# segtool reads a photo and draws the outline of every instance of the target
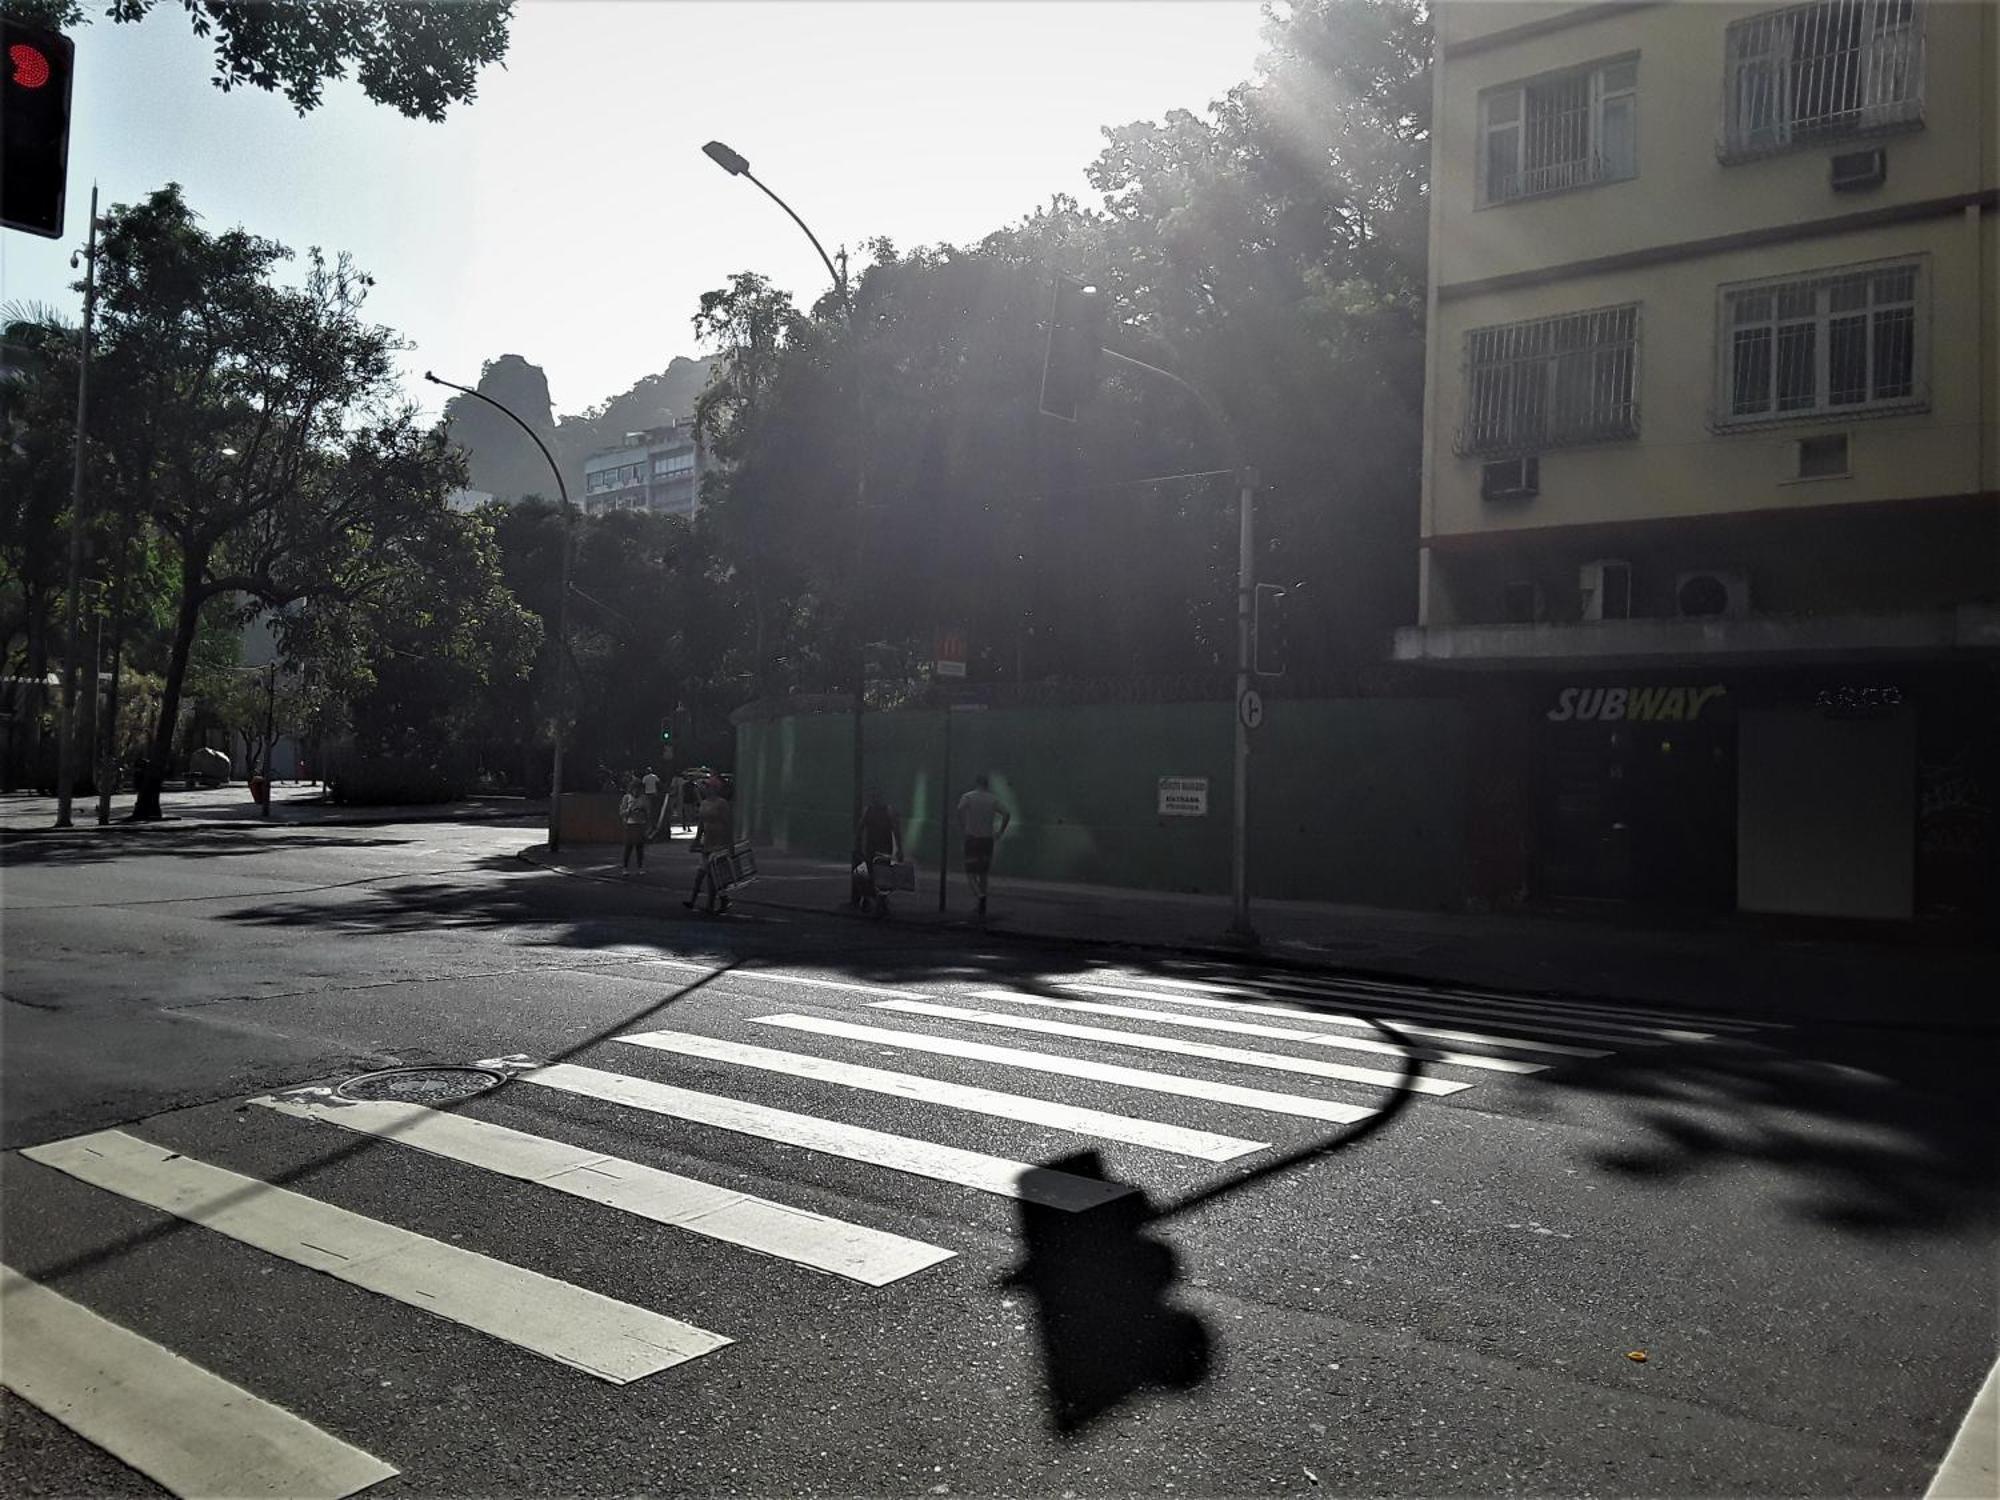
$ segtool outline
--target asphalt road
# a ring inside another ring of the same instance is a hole
[[[434,824],[373,827],[221,827],[14,844],[4,851],[4,1261],[65,1300],[33,1327],[9,1294],[0,1486],[8,1495],[156,1492],[107,1448],[162,1473],[174,1441],[238,1475],[275,1440],[212,1436],[198,1398],[162,1433],[123,1394],[168,1351],[255,1397],[325,1493],[394,1469],[367,1493],[1030,1494],[1921,1494],[1995,1353],[1994,1037],[1708,1017],[1699,994],[1668,1015],[1589,995],[1563,1001],[1379,986],[1107,948],[990,945],[749,904],[707,920],[642,891],[527,868],[523,827]],[[382,1068],[506,1058],[543,1067],[434,1110],[352,1105],[295,1089]],[[140,1336],[62,1342],[81,1308]],[[16,1392],[76,1392],[65,1427]]]

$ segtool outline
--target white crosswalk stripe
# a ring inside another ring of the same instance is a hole
[[[16,1272],[0,1265],[0,1340],[5,1352],[0,1384],[178,1497],[263,1496],[337,1500],[397,1474],[396,1468]]]
[[[617,1384],[626,1383],[711,1352],[732,1341],[721,1335],[203,1162],[119,1131],[104,1131],[27,1149],[22,1155],[96,1186],[188,1220],[277,1256],[449,1319]]]
[[[657,1031],[622,1035],[616,1041],[683,1055],[805,1077],[1000,1118],[1015,1119],[1211,1161],[1226,1161],[1264,1149],[1270,1144],[1024,1096],[817,1057],[678,1032]]]
[[[1069,1211],[1091,1208],[1132,1191],[1127,1187],[966,1150],[615,1073],[569,1064],[552,1064],[518,1073],[521,1081],[698,1123]]]
[[[1017,991],[988,989],[974,992],[973,998],[1049,1008],[1198,1029],[1317,1044],[1398,1057],[1413,1055],[1421,1059],[1474,1069],[1520,1074],[1545,1071],[1545,1065],[1475,1054],[1415,1048],[1374,1038],[1337,1036],[1265,1024],[1163,1012],[1116,1005],[1061,1000]],[[1107,993],[1140,998],[1155,998],[1145,992],[1096,986],[1072,986],[1089,993]]]
[[[1401,1074],[1248,1049],[1231,1048],[1141,1033],[911,1001],[875,1001],[873,1008],[1008,1029],[1182,1055],[1389,1088],[1407,1087],[1415,1092],[1444,1096],[1464,1090],[1469,1084],[1420,1076],[1408,1080]]]
[[[321,1088],[251,1101],[279,1112],[394,1141],[425,1152],[532,1183],[688,1231],[875,1286],[885,1285],[952,1257],[948,1250],[460,1114],[395,1101],[342,1099]]]
[[[1050,1074],[1101,1081],[1149,1091],[1213,1101],[1331,1123],[1353,1123],[1371,1116],[1375,1110],[1341,1102],[1283,1093],[1066,1056],[810,1016],[788,1014],[757,1017],[757,1023],[941,1055],[973,1059]]]
[[[1063,981],[1062,987],[1084,992],[1145,999],[1156,1002],[1290,1018],[1299,1021],[1372,1029],[1375,1022],[1366,1017],[1314,1009],[1299,1004],[1265,1003],[1221,998],[1219,994],[1185,994]],[[1612,1055],[1609,1051],[1500,1034],[1430,1027],[1397,1021],[1397,1030],[1424,1039],[1484,1045],[1502,1049],[1580,1058],[1602,1058]],[[1259,992],[1239,987],[1203,986],[1204,991],[1213,990],[1236,994],[1254,994]]]

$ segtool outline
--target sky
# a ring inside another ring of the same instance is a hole
[[[697,348],[690,323],[701,295],[741,268],[761,270],[808,302],[824,289],[826,272],[806,239],[771,201],[699,154],[712,137],[734,146],[832,249],[886,234],[900,246],[975,240],[1065,191],[1094,202],[1083,173],[1102,145],[1101,127],[1202,107],[1251,75],[1262,44],[1257,0],[737,0],[521,0],[505,65],[482,74],[477,99],[438,124],[408,120],[342,80],[303,118],[280,95],[212,87],[212,53],[173,3],[133,26],[99,20],[78,29],[66,240],[0,231],[0,302],[45,302],[81,316],[68,256],[83,240],[93,179],[108,207],[177,180],[211,229],[239,225],[292,246],[345,250],[378,281],[368,311],[415,344],[403,360],[409,394],[434,413],[445,393],[416,379],[426,367],[469,385],[485,360],[515,352],[546,368],[558,412],[581,411]]]

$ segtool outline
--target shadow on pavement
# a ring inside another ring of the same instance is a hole
[[[86,838],[0,835],[0,869],[42,866],[54,868],[91,866],[138,855],[150,859],[202,860],[272,854],[277,847],[271,839],[258,835],[266,824],[242,827],[212,826],[173,829],[169,838],[151,831],[160,825],[145,825],[99,830]],[[344,849],[407,845],[408,838],[333,833],[314,836],[309,847],[312,853]]]

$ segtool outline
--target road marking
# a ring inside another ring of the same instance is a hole
[[[138,1334],[98,1315],[8,1267],[0,1266],[0,1333],[5,1345],[4,1383],[25,1401],[177,1496],[266,1496],[337,1500],[399,1473],[395,1468]]]
[[[1289,996],[1322,1003],[1333,999],[1364,1006],[1389,1021],[1401,1016],[1421,1017],[1454,1023],[1471,1022],[1503,1025],[1512,1030],[1573,1039],[1615,1043],[1621,1047],[1664,1047],[1672,1040],[1702,1039],[1706,1034],[1677,1033],[1672,1037],[1643,1034],[1631,1029],[1613,1030],[1516,1014],[1499,1015],[1475,1005],[1445,1001],[1417,1003],[1366,992],[1344,992],[1273,981],[1259,987],[1238,989],[1237,993],[1283,998]]]
[[[1501,1058],[1423,1048],[1412,1049],[1396,1042],[1342,1036],[1271,1025],[1079,1001],[1068,1001],[1011,990],[988,989],[974,992],[972,998],[1043,1007],[1229,1033],[1300,1042],[1399,1057],[1413,1054],[1425,1061],[1514,1074],[1529,1074],[1545,1071],[1547,1065]],[[1073,983],[1064,987],[1091,993],[1172,1001],[1175,997],[1152,995],[1142,991]]]
[[[874,1286],[886,1285],[953,1256],[952,1251],[460,1114],[397,1101],[347,1101],[322,1090],[308,1090],[250,1101],[282,1113],[388,1139],[431,1154],[562,1192],[638,1216]]]
[[[960,1149],[605,1071],[559,1063],[530,1069],[516,1075],[521,1081],[757,1137],[1067,1211],[1089,1209],[1131,1192],[1130,1187]]]
[[[1981,1500],[2000,1493],[2000,1419],[2000,1362],[1990,1369],[1925,1495],[1925,1500]]]
[[[671,960],[653,960],[657,965],[708,972],[719,979],[735,981],[760,980],[869,996],[924,999],[932,997],[924,992],[877,986],[762,970],[734,968],[724,969]]]
[[[1441,1096],[1460,1092],[1472,1085],[1420,1076],[1406,1082],[1402,1074],[1259,1051],[1226,1047],[1140,1033],[910,1001],[875,1001],[872,1007],[907,1014],[919,1014],[969,1023],[1105,1043],[1390,1088],[1408,1087],[1410,1091]]]
[[[1062,982],[1062,987],[1087,992],[1146,999],[1158,1002],[1269,1015],[1342,1026],[1372,1029],[1376,1023],[1363,1016],[1322,1011],[1295,1004],[1249,1002],[1202,995],[1181,995],[1076,982]],[[1425,1039],[1479,1044],[1515,1050],[1525,1050],[1582,1058],[1603,1058],[1614,1054],[1605,1050],[1489,1033],[1437,1028],[1394,1022],[1397,1031]],[[1225,990],[1240,994],[1254,994],[1259,992],[1222,986],[1203,986],[1203,990]]]
[[[660,1031],[622,1035],[614,1040],[673,1053],[783,1073],[1001,1118],[1025,1121],[1213,1162],[1229,1161],[1268,1147],[1272,1143],[1238,1138],[1105,1111],[802,1054],[678,1032]]]
[[[1642,1025],[1650,1022],[1708,1028],[1718,1031],[1789,1030],[1790,1024],[1660,1010],[1638,1003],[1629,1005],[1531,996],[1459,987],[1439,988],[1354,977],[1318,977],[1299,974],[1241,975],[1235,984],[1220,984],[1124,971],[1101,970],[1105,977],[1241,993],[1243,984],[1355,999],[1379,996],[1459,1005],[1466,1008],[1516,1010],[1589,1024]],[[1706,1040],[1710,1032],[1697,1034]]]
[[[112,1129],[31,1148],[22,1155],[96,1186],[203,1226],[256,1248],[499,1338],[614,1383],[624,1384],[724,1347],[728,1338],[547,1276],[301,1195],[169,1150]]]
[[[774,1025],[804,1032],[883,1044],[913,1051],[993,1062],[1040,1072],[1122,1085],[1149,1091],[1230,1104],[1333,1123],[1352,1123],[1377,1113],[1374,1109],[1307,1097],[1002,1046],[815,1017],[788,1014],[754,1018],[757,1024]]]

